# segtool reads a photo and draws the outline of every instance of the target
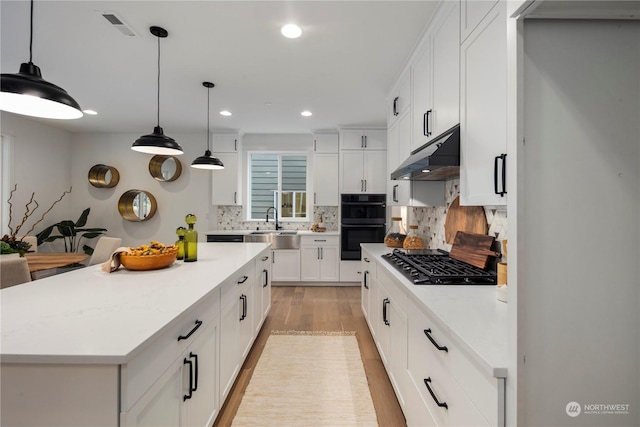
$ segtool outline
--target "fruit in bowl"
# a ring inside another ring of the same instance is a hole
[[[151,241],[149,245],[141,245],[135,248],[129,247],[130,253],[120,253],[119,258],[121,263],[126,269],[139,271],[160,269],[165,268],[171,265],[175,262],[177,256],[178,248],[173,245],[165,245],[156,241]]]

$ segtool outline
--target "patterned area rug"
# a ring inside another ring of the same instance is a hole
[[[321,332],[273,331],[269,337],[248,385],[233,423],[233,427],[256,426],[342,426],[377,426],[377,420],[358,346],[354,332]]]

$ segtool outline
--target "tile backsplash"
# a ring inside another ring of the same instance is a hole
[[[417,224],[419,233],[425,240],[426,247],[446,250],[451,251],[451,245],[446,243],[445,234],[445,223],[447,211],[451,204],[459,194],[459,179],[445,181],[445,206],[431,207],[416,207],[408,208],[404,219],[406,224]],[[484,211],[487,218],[487,223],[489,227],[488,234],[495,237],[497,242],[507,238],[507,211],[506,206],[484,206]]]
[[[245,221],[242,206],[218,206],[217,215],[218,222],[217,229],[222,230],[251,230],[257,227],[263,230],[273,228],[274,224],[270,218],[269,224],[264,221]],[[318,220],[319,216],[322,216],[322,220],[325,227],[329,230],[335,231],[339,229],[338,216],[338,207],[334,206],[316,206],[313,210],[313,217],[310,221],[294,222],[280,221],[280,225],[285,229],[292,230],[306,230],[310,228],[312,224]]]

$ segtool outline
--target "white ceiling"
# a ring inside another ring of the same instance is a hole
[[[43,121],[73,132],[117,132],[150,133],[156,124],[157,104],[157,38],[150,34],[149,26],[158,25],[169,31],[169,37],[161,40],[161,80],[160,123],[167,135],[180,132],[206,132],[207,92],[201,82],[210,81],[217,85],[211,91],[211,124],[214,130],[233,129],[245,133],[296,133],[347,126],[384,126],[386,121],[385,99],[437,6],[434,1],[71,1],[35,1],[34,21],[33,62],[40,67],[45,79],[66,89],[85,109],[95,109],[100,114],[70,121]],[[29,59],[29,1],[1,0],[1,73],[16,73],[21,63]],[[99,12],[113,12],[135,32],[134,38],[122,35]],[[282,25],[293,21],[303,28],[303,36],[294,40],[283,38],[278,30]],[[224,118],[217,113],[223,109],[231,110],[234,116]],[[299,115],[304,108],[312,111],[314,116],[307,118]]]

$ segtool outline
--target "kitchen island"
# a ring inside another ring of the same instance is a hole
[[[137,425],[161,420],[177,425],[203,425],[212,422],[269,309],[269,268],[270,245],[261,243],[231,245],[204,243],[199,245],[199,257],[196,263],[177,262],[165,269],[143,272],[120,269],[113,273],[104,273],[97,265],[1,290],[1,403],[3,425]]]

